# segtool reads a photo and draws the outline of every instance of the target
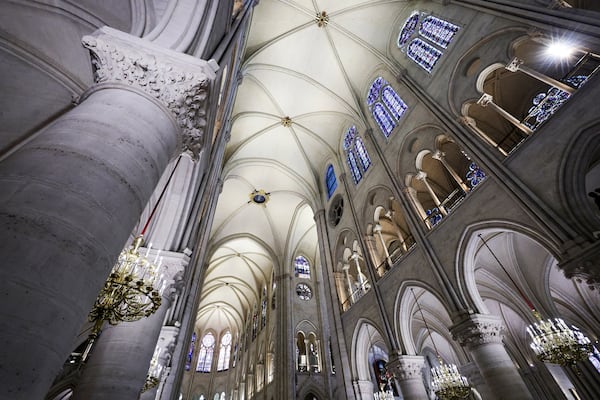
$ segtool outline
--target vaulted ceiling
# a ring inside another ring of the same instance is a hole
[[[200,329],[211,328],[220,331],[226,327],[239,328],[245,315],[260,298],[261,287],[269,282],[273,271],[284,271],[298,253],[305,254],[313,264],[318,261],[317,237],[313,214],[323,207],[324,173],[329,161],[333,164],[337,174],[341,173],[340,142],[345,129],[354,123],[362,131],[367,125],[363,100],[376,70],[384,68],[395,74],[400,68],[388,53],[407,7],[405,1],[375,0],[261,0],[254,10],[242,69],[243,75],[232,117],[231,139],[226,150],[226,159],[223,174],[224,187],[220,196],[211,234],[214,251],[207,270],[197,323]],[[255,190],[268,192],[268,202],[259,205],[251,201],[250,194]]]

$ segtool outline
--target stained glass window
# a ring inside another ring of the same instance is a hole
[[[390,137],[389,136],[395,127],[395,124],[391,117],[387,111],[381,103],[376,103],[373,107],[372,113],[374,118],[380,129],[386,137]]]
[[[213,334],[209,332],[210,333],[205,334],[201,342],[196,370],[196,372],[210,372],[211,368],[214,351],[215,343],[215,338]]]
[[[347,154],[346,158],[355,184],[358,184],[362,178],[362,173],[366,171],[371,164],[367,151],[362,140],[358,135],[357,128],[353,125],[348,129],[344,138],[344,149]],[[353,138],[351,142],[347,140],[349,137]],[[360,167],[357,158],[357,156],[360,161]]]
[[[391,86],[386,86],[383,90],[382,94],[382,98],[383,102],[387,107],[393,116],[396,120],[400,120],[404,113],[408,107]]]
[[[267,292],[266,287],[263,287],[261,305],[261,329],[265,327],[266,326],[267,316]]]
[[[229,369],[229,364],[231,352],[231,348],[232,336],[229,330],[222,336],[221,341],[219,355],[218,360],[217,371],[223,371]]]
[[[353,152],[349,152],[347,156],[347,161],[349,165],[353,178],[355,184],[358,184],[362,178],[362,175],[359,169]]]
[[[355,126],[351,126],[347,131],[344,137],[343,147],[346,151],[352,148],[355,136],[356,136],[356,130]]]
[[[310,265],[307,259],[303,256],[297,256],[294,261],[295,275],[300,278],[303,278],[310,279]]]
[[[476,186],[485,179],[486,176],[484,172],[475,162],[471,162],[469,166],[469,169],[466,175],[466,178],[472,188]]]
[[[356,142],[355,144],[358,155],[360,161],[364,171],[365,171],[370,167],[371,163],[371,161],[363,142],[361,138],[357,136]]]
[[[194,331],[192,334],[191,341],[188,353],[186,359],[185,370],[188,371],[190,370],[194,351],[196,337],[196,333]]]
[[[404,24],[400,32],[398,39],[398,46],[401,47],[405,45],[409,40],[415,31],[419,20],[419,12],[413,12],[407,19]]]
[[[258,332],[258,315],[257,306],[255,303],[254,310],[254,311],[252,319],[252,339],[253,341],[256,337]]]
[[[406,51],[407,56],[428,72],[431,73],[436,63],[443,54],[441,50],[432,45],[433,44],[443,49],[447,48],[461,27],[444,20],[431,15],[421,17],[419,25],[419,13],[415,12],[406,20],[400,33],[398,40],[398,47]],[[420,37],[427,40],[416,38],[417,32]]]
[[[335,173],[333,166],[330,163],[327,168],[325,180],[327,189],[328,199],[331,198],[337,187],[337,181]]]
[[[312,289],[307,285],[303,283],[301,283],[296,286],[296,292],[300,299],[307,301],[311,299],[312,297]]]
[[[419,34],[434,43],[445,49],[450,43],[454,36],[458,31],[460,27],[433,16],[427,16],[423,20],[419,29]]]
[[[367,104],[370,106],[376,101],[379,96],[380,93],[383,86],[387,84],[387,82],[381,77],[377,77],[373,82],[371,85],[367,98]]]
[[[437,62],[443,53],[434,47],[428,44],[420,39],[416,38],[408,45],[407,52],[408,57],[410,58],[428,72],[430,73]]]

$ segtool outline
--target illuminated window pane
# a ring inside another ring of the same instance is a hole
[[[374,118],[380,129],[386,137],[390,137],[389,136],[395,127],[395,124],[391,117],[387,111],[382,105],[381,103],[377,103],[373,106],[372,113]]]
[[[336,178],[334,169],[332,165],[330,164],[327,169],[326,176],[325,180],[326,180],[328,199],[331,198],[337,187],[337,180]]]
[[[295,271],[295,275],[300,278],[304,278],[309,279],[310,277],[310,265],[307,259],[303,256],[299,256],[295,258],[294,263]]]
[[[346,151],[352,148],[355,136],[356,136],[357,132],[355,126],[351,126],[347,131],[344,137],[343,147]]]
[[[197,363],[196,372],[210,372],[213,358],[215,343],[215,336],[211,333],[207,333],[202,340]]]
[[[370,106],[377,100],[380,94],[381,90],[383,86],[389,84],[381,77],[377,77],[373,82],[369,90],[369,92],[367,98],[367,104]]]
[[[232,336],[228,330],[223,336],[221,340],[219,355],[218,360],[217,371],[229,370],[229,364],[231,352],[231,348]]]
[[[403,115],[408,107],[404,102],[398,95],[391,86],[387,86],[383,89],[382,98],[383,102],[391,112],[393,117],[398,121]]]
[[[188,371],[190,370],[194,351],[196,336],[195,332],[192,333],[191,341],[188,353],[186,359],[185,370]]]
[[[363,142],[361,138],[357,136],[356,142],[355,144],[358,155],[360,161],[364,171],[365,171],[370,167],[371,163],[371,161]]]
[[[362,175],[359,168],[358,167],[356,159],[354,155],[354,153],[350,152],[347,155],[347,161],[355,184],[358,184],[362,178]]]
[[[422,22],[419,30],[419,34],[445,49],[450,43],[453,38],[458,31],[459,27],[441,19],[431,16],[427,16]]]
[[[398,39],[398,46],[401,47],[405,45],[409,40],[415,31],[419,20],[419,12],[413,12],[407,19],[404,24],[400,32]]]
[[[443,53],[432,46],[426,43],[420,39],[414,39],[408,46],[407,51],[407,55],[416,63],[428,72],[430,73],[437,62]]]

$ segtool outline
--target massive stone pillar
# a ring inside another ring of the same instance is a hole
[[[423,376],[422,372],[425,364],[425,358],[422,356],[417,356],[401,355],[393,364],[398,367],[394,371],[401,389],[403,398],[405,400],[418,400],[429,399],[423,382]]]
[[[170,306],[173,299],[182,283],[183,270],[189,261],[188,257],[182,254],[166,252],[162,253],[164,258],[163,263],[168,268],[164,271],[167,288],[163,293],[161,305],[155,313],[148,317],[134,322],[124,322],[118,325],[107,327],[99,337],[91,354],[83,369],[82,376],[74,391],[73,400],[126,400],[135,399],[139,396],[144,385],[152,356],[153,356],[166,313]]]
[[[92,36],[83,40],[93,54],[97,84],[83,95],[80,104],[47,127],[30,142],[24,145],[0,164],[0,253],[3,259],[0,274],[0,399],[42,399],[70,351],[71,346],[95,299],[169,160],[182,150],[188,149],[198,152],[202,145],[205,100],[215,72],[207,62],[162,49],[145,41],[104,27]]]
[[[494,399],[531,400],[532,396],[508,354],[502,342],[504,326],[499,318],[489,315],[472,315],[467,319],[453,326],[451,330],[454,337],[462,346],[466,346],[485,381]]]

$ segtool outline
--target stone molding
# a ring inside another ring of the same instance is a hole
[[[600,290],[600,241],[596,241],[596,242],[575,254],[566,255],[559,264],[559,268],[563,270],[565,277],[569,279],[574,279],[580,282],[583,282],[588,285],[591,290]]]
[[[398,380],[422,379],[422,371],[425,364],[425,358],[422,356],[413,356],[403,355],[398,357],[396,362],[393,364],[397,366],[394,372]]]
[[[471,348],[490,343],[502,343],[503,335],[505,328],[501,319],[494,316],[477,314],[471,316],[450,328],[454,340],[457,340],[461,346],[465,346]]]
[[[191,56],[160,47],[150,42],[104,26],[92,34],[82,37],[83,46],[91,52],[95,83],[120,83],[140,90],[162,103],[173,115],[182,132],[182,152],[189,152],[196,159],[203,147],[209,89],[216,76],[215,72],[219,66],[212,60],[207,62]]]

